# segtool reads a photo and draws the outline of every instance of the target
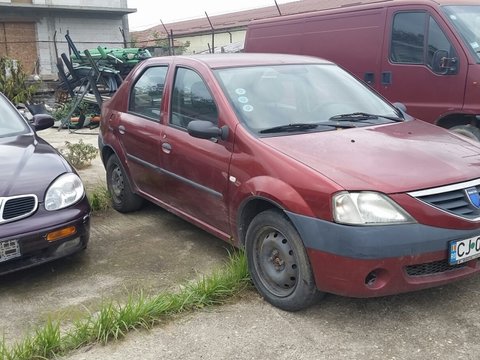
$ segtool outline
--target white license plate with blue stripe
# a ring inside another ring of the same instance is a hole
[[[470,260],[480,257],[480,236],[462,240],[451,241],[449,247],[449,264],[452,265],[463,263]]]

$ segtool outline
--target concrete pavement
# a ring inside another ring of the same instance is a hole
[[[253,289],[227,305],[210,308],[177,317],[148,331],[131,332],[123,341],[83,348],[63,358],[68,360],[165,359],[436,359],[479,359],[480,309],[478,298],[480,294],[480,276],[450,285],[413,293],[374,299],[354,299],[328,295],[318,304],[302,312],[286,313],[265,303]],[[92,223],[92,235],[89,249],[79,256],[4,277],[0,283],[0,307],[2,314],[0,325],[8,341],[14,341],[49,317],[62,319],[65,323],[82,315],[86,310],[93,311],[105,300],[115,299],[121,302],[132,292],[143,289],[151,293],[174,288],[183,282],[208,273],[227,259],[228,245],[165,211],[153,206],[149,206],[141,211],[126,215],[111,211],[95,216]],[[93,167],[79,172],[84,180],[95,182],[104,179],[103,167],[96,159]],[[50,128],[44,136],[61,147],[63,140]],[[68,134],[63,129],[60,133],[73,143],[78,135]],[[87,134],[83,141],[95,143],[96,137]]]

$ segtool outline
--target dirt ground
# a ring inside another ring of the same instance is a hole
[[[98,147],[98,128],[92,129],[85,128],[72,132],[66,129],[57,130],[59,128],[51,128],[38,132],[38,135],[47,141],[56,148],[61,151],[66,149],[65,142],[76,143],[81,140],[85,143]],[[97,157],[92,161],[92,165],[79,171],[86,188],[93,188],[97,185],[101,184],[105,185],[105,170],[98,154]]]
[[[104,346],[100,345],[81,349],[63,358],[67,360],[174,359],[437,359],[479,359],[480,310],[478,298],[480,294],[480,277],[474,277],[448,286],[407,294],[374,299],[354,299],[330,295],[308,310],[296,313],[287,313],[277,309],[264,302],[255,291],[250,291],[226,306],[210,308],[183,316],[148,331],[131,332],[124,340]],[[12,341],[41,323],[45,318],[54,317],[68,320],[79,316],[87,310],[93,311],[102,301],[114,299],[121,302],[133,291],[143,289],[152,293],[172,288],[203,273],[208,273],[226,260],[228,245],[161,209],[150,205],[141,211],[126,215],[111,211],[93,217],[91,241],[86,252],[74,257],[4,277],[0,283],[0,307],[2,314],[0,325],[6,339]],[[64,130],[49,129],[39,134],[56,146],[62,146],[65,140],[75,142],[81,137],[86,142],[96,144],[96,136],[71,134]],[[88,187],[104,180],[103,166],[97,157],[92,167],[79,172]]]
[[[209,273],[213,267],[221,265],[228,257],[228,245],[167,212],[151,204],[140,212],[124,215],[112,210],[93,215],[90,241],[88,249],[84,252],[72,257],[2,277],[0,283],[0,308],[2,312],[0,319],[0,336],[3,334],[9,343],[40,324],[48,317],[73,319],[88,310],[93,312],[104,300],[124,301],[130,294],[140,291],[155,293],[165,289],[171,289],[204,273]],[[86,143],[97,145],[96,131],[84,130],[81,135],[71,134],[66,130],[57,131],[54,127],[38,133],[57,148],[65,148],[65,140],[74,143],[82,139]],[[105,186],[105,173],[101,160],[97,156],[91,167],[78,171],[88,191],[98,186]]]

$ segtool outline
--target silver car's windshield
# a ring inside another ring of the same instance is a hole
[[[480,5],[464,5],[460,6],[446,6],[443,8],[448,18],[461,35],[464,41],[476,58],[478,63],[480,60]]]
[[[18,135],[28,133],[30,130],[23,119],[12,105],[0,94],[0,138]]]
[[[337,66],[332,64],[288,64],[290,65],[257,66],[219,69],[215,70],[215,74],[242,122],[252,130],[259,133],[266,133],[276,127],[281,127],[274,132],[287,131],[318,131],[335,130],[335,124],[344,128],[362,126],[390,122],[387,118],[394,118],[398,120],[399,114],[398,110],[378,96],[365,85]]]

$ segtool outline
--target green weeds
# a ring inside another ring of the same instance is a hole
[[[13,104],[24,103],[31,100],[37,89],[38,85],[28,85],[28,75],[23,69],[20,63],[12,59],[4,57],[0,57],[0,90]]]
[[[93,211],[103,211],[108,210],[111,206],[111,197],[109,192],[107,188],[103,185],[99,185],[90,191],[87,191],[87,195],[89,199],[90,204]]]
[[[136,329],[147,329],[162,321],[168,320],[172,316],[214,305],[221,305],[237,294],[250,286],[245,255],[241,251],[230,256],[229,260],[224,267],[215,271],[210,276],[203,276],[199,280],[183,285],[179,292],[169,293],[161,293],[152,297],[148,297],[141,293],[135,296],[131,296],[125,304],[105,303],[98,312],[87,315],[83,318],[74,322],[62,333],[59,321],[48,320],[44,326],[36,330],[33,335],[27,337],[10,347],[6,345],[5,339],[0,340],[0,358],[6,360],[50,359],[86,345],[97,343],[105,344],[112,340],[122,338],[130,331]]]

